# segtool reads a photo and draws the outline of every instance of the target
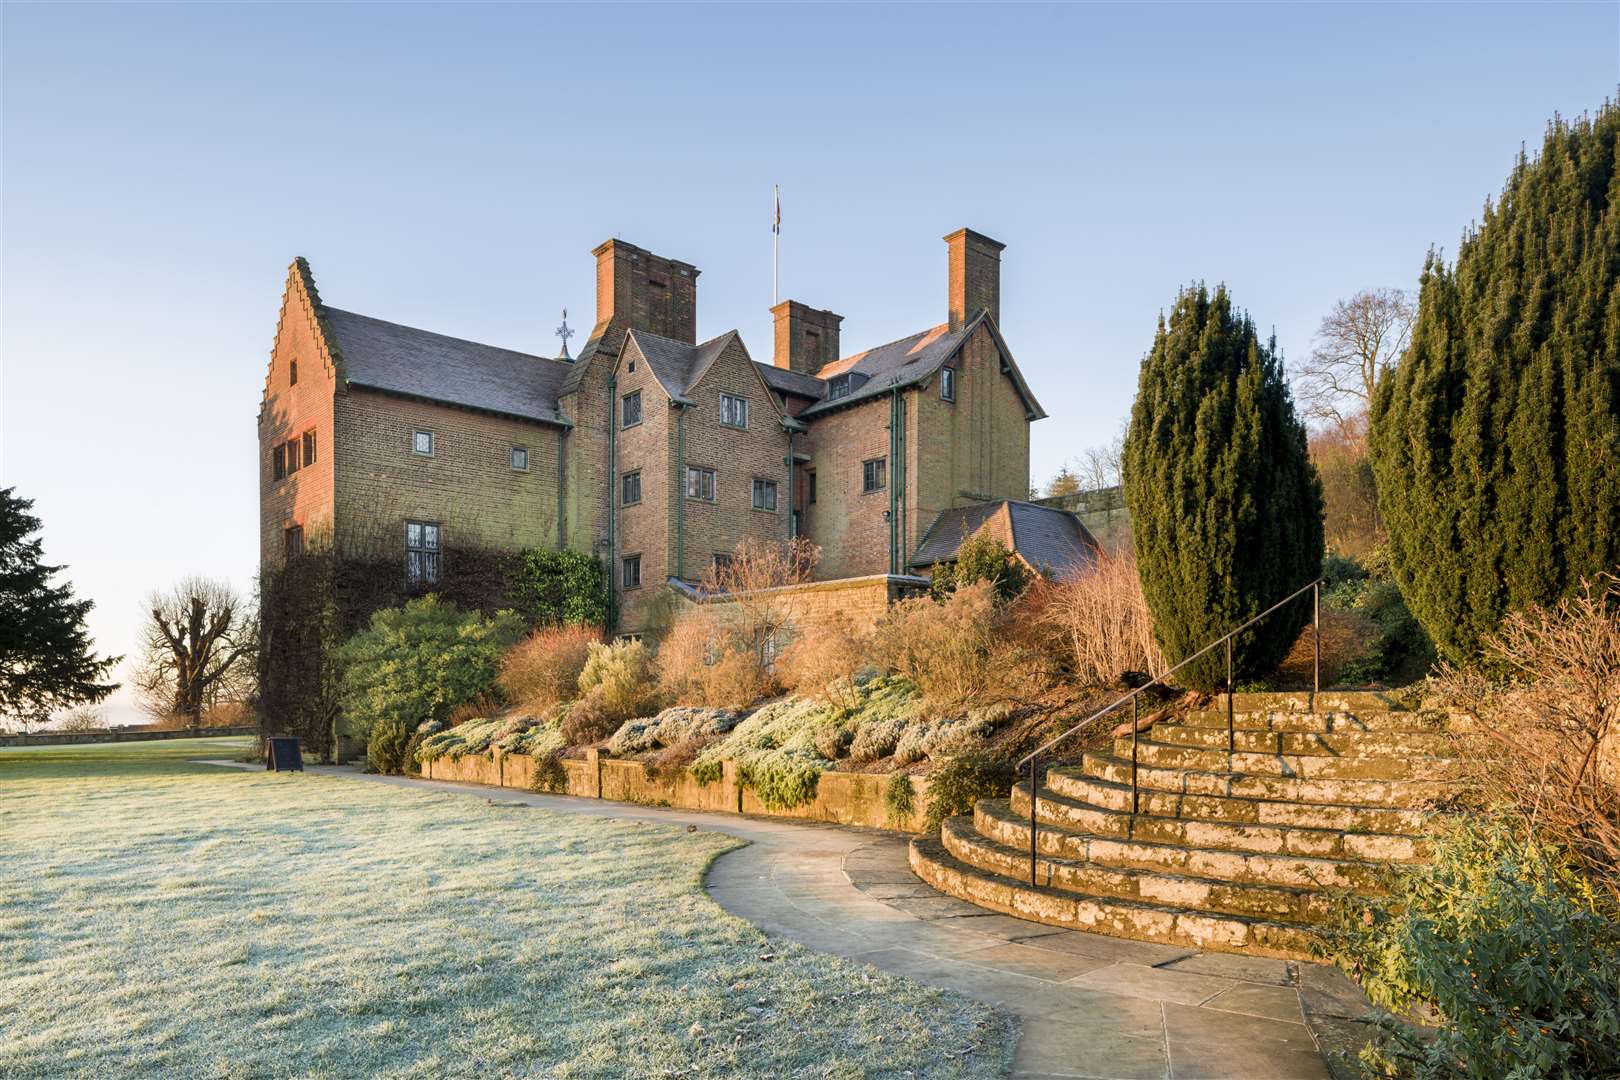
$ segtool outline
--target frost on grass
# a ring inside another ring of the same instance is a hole
[[[248,773],[186,764],[186,756],[231,757],[235,746],[170,743],[0,752],[0,1076],[244,1076],[827,1077],[988,1077],[1002,1075],[1012,1046],[1007,1021],[986,1007],[853,963],[773,941],[717,908],[699,888],[702,867],[736,842],[715,834],[492,805],[482,800],[297,774]]]

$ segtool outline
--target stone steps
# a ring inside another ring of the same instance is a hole
[[[1378,891],[1379,885],[1375,864],[1359,860],[1188,846],[1184,844],[1100,836],[1045,825],[1038,829],[1038,839],[1054,856],[1092,862],[1105,866],[1172,873],[1231,883],[1306,888]],[[987,838],[1027,852],[1029,847],[1028,816],[1015,814],[1006,800],[981,800],[972,821]]]
[[[1139,763],[1137,771],[1138,787],[1188,794],[1289,801],[1404,808],[1420,808],[1445,795],[1453,786],[1445,782],[1407,779],[1311,778],[1246,774],[1214,769],[1144,766]],[[1131,778],[1131,765],[1128,757],[1086,752],[1078,768],[1086,775],[1129,785]],[[1061,775],[1066,767],[1056,767],[1050,771]]]
[[[1180,845],[1205,849],[1359,860],[1415,861],[1427,855],[1427,845],[1415,836],[1346,831],[1342,829],[1287,825],[1209,821],[1116,810],[1101,808],[1043,787],[1037,805],[1037,820],[1041,825],[1097,837]],[[1020,781],[1013,789],[1009,803],[1011,812],[1027,823],[1030,806],[1028,783]]]
[[[1296,923],[1203,912],[1181,906],[1129,901],[1117,898],[1093,897],[1036,886],[1004,876],[985,872],[953,857],[938,839],[918,838],[911,841],[910,860],[914,873],[937,890],[992,910],[1053,926],[1193,948],[1290,959],[1315,957],[1318,940],[1309,928]]]
[[[1358,691],[1311,695],[1237,694],[1231,752],[1224,703],[1153,726],[1136,739],[1138,791],[1133,805],[1130,737],[1114,739],[1111,752],[1086,751],[1077,763],[1048,765],[1043,776],[1019,780],[1006,798],[981,799],[972,815],[947,819],[939,837],[913,841],[912,866],[932,886],[981,906],[1049,924],[1187,946],[1295,958],[1312,957],[1317,939],[1311,927],[1329,915],[1329,891],[1377,892],[1387,864],[1426,857],[1425,830],[1435,815],[1429,807],[1452,792],[1447,716],[1406,712],[1386,693]],[[1035,882],[1031,883],[1030,850],[1035,845]],[[1031,836],[1031,798],[1037,825]]]
[[[1138,810],[1142,815],[1203,821],[1288,826],[1415,837],[1424,831],[1433,814],[1425,810],[1387,808],[1359,805],[1296,802],[1242,797],[1198,795],[1141,788],[1138,793]],[[1095,809],[1130,814],[1133,805],[1129,783],[1120,783],[1069,770],[1050,769],[1044,790]]]
[[[1409,731],[1350,729],[1324,732],[1235,729],[1230,733],[1232,747],[1239,752],[1291,755],[1324,755],[1344,757],[1400,755],[1446,757],[1453,747],[1452,737],[1441,731]],[[1229,733],[1225,727],[1158,724],[1152,728],[1152,738],[1157,743],[1201,749],[1227,750]],[[1128,737],[1123,740],[1128,750]]]
[[[1421,756],[1404,757],[1376,755],[1286,754],[1219,750],[1168,744],[1154,739],[1138,737],[1135,751],[1138,765],[1189,770],[1232,773],[1258,777],[1269,776],[1309,779],[1396,780],[1419,779],[1451,766],[1449,759]],[[1132,754],[1132,742],[1127,736],[1115,739],[1114,755],[1129,762]]]
[[[1306,732],[1443,733],[1456,719],[1445,713],[1396,711],[1351,713],[1345,712],[1306,713],[1276,711],[1272,712],[1236,712],[1231,720],[1234,730],[1245,730],[1302,733]],[[1227,729],[1228,719],[1225,710],[1202,709],[1185,712],[1180,724],[1190,727]]]
[[[1195,908],[1207,912],[1300,923],[1318,922],[1328,914],[1329,902],[1318,892],[1297,887],[1230,881],[1135,867],[1118,867],[1069,855],[1047,830],[1041,830],[1035,878],[1039,886],[1082,895]],[[957,860],[986,872],[1027,883],[1030,870],[1027,822],[996,833],[997,822],[982,820],[988,809],[971,818],[964,816],[947,819],[941,829],[942,846]]]

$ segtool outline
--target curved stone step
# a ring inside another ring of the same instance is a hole
[[[1382,887],[1377,865],[1359,860],[1185,846],[1181,844],[1095,835],[1049,826],[1038,829],[1039,841],[1055,856],[1112,867],[1164,872],[1238,884],[1269,885],[1298,889],[1345,889],[1376,892]],[[982,835],[1015,848],[1029,849],[1028,817],[1013,814],[1007,800],[984,799],[976,807],[974,820]]]
[[[1233,915],[1199,913],[1175,907],[1109,897],[1094,897],[1021,883],[980,870],[953,857],[936,838],[914,838],[909,849],[912,871],[935,889],[981,907],[1052,926],[1196,948],[1290,959],[1314,959],[1318,954],[1318,937],[1302,925]]]
[[[1305,691],[1281,691],[1237,692],[1231,702],[1236,712],[1373,712],[1380,711],[1397,712],[1406,711],[1406,706],[1398,695],[1389,691],[1369,690],[1342,690],[1328,689],[1315,694]],[[1214,708],[1224,713],[1227,706],[1227,693],[1216,693],[1214,697]]]
[[[1233,746],[1241,752],[1293,755],[1424,757],[1447,757],[1454,747],[1451,737],[1444,732],[1378,731],[1354,730],[1320,732],[1308,731],[1303,732],[1237,729],[1230,733]],[[1152,741],[1175,746],[1226,751],[1229,734],[1225,727],[1192,726],[1162,723],[1154,725],[1149,734]]]
[[[1451,792],[1456,785],[1444,781],[1351,779],[1331,778],[1314,779],[1268,775],[1237,774],[1199,769],[1139,765],[1137,775],[1139,787],[1185,794],[1223,796],[1311,803],[1322,803],[1410,809],[1423,807]],[[1130,760],[1107,754],[1086,751],[1079,767],[1084,774],[1127,785],[1131,778]]]
[[[1067,857],[1051,831],[1041,831],[1036,863],[1036,882],[1042,886],[1090,896],[1108,897],[1287,922],[1319,923],[1329,916],[1332,904],[1319,893],[1300,888],[1251,883],[1238,883],[1137,868],[1120,868]],[[942,824],[941,842],[954,858],[988,873],[1027,883],[1030,870],[1027,821],[1021,827],[1004,831],[991,809],[976,810],[974,818],[954,817]]]
[[[1281,754],[1209,749],[1174,745],[1139,737],[1136,748],[1138,764],[1166,768],[1236,773],[1251,776],[1275,776],[1308,779],[1406,780],[1435,775],[1435,771],[1449,767],[1450,759],[1430,757],[1336,756],[1325,754]],[[1132,753],[1131,739],[1119,736],[1114,743],[1114,755],[1128,761]]]
[[[1353,713],[1340,711],[1308,712],[1236,712],[1231,720],[1234,729],[1297,733],[1310,732],[1355,732],[1420,733],[1444,731],[1452,721],[1448,714],[1436,712],[1366,711]],[[1179,722],[1190,727],[1227,729],[1228,718],[1224,709],[1195,709],[1183,714]]]
[[[1141,787],[1137,807],[1142,815],[1203,821],[1284,826],[1410,837],[1424,834],[1433,815],[1431,811],[1351,805],[1297,802],[1241,797],[1184,794]],[[1061,797],[1108,812],[1126,815],[1133,809],[1129,784],[1102,779],[1068,767],[1055,767],[1047,772],[1044,788]]]
[[[1099,836],[1212,849],[1357,860],[1413,861],[1427,856],[1427,843],[1411,836],[1367,833],[1346,833],[1343,829],[1248,823],[1220,822],[1105,809],[1043,787],[1037,807],[1037,820],[1043,825]],[[1011,812],[1027,822],[1030,806],[1028,782],[1022,780],[1013,787],[1010,802]]]

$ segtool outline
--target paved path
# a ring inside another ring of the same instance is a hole
[[[1190,950],[1063,930],[986,911],[938,893],[918,880],[907,866],[905,839],[876,831],[725,814],[660,809],[587,798],[533,794],[510,789],[364,774],[350,768],[316,766],[310,773],[465,794],[570,813],[694,825],[751,841],[716,860],[704,883],[715,902],[766,932],[1006,1008],[1023,1022],[1012,1075],[1023,1080],[1050,1078],[1313,1080],[1330,1076],[1322,1051],[1348,1046],[1362,1031],[1354,1020],[1369,1007],[1351,982],[1328,967]]]

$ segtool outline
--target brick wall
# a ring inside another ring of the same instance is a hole
[[[619,629],[628,632],[642,631],[664,601],[665,581],[671,572],[673,515],[676,495],[674,456],[675,420],[668,396],[659,384],[633,338],[625,344],[614,373],[618,401],[630,393],[641,393],[642,422],[624,429],[620,415],[615,436],[616,479],[610,482],[605,472],[597,484],[619,486],[625,473],[639,471],[641,478],[641,503],[624,507],[618,491],[613,492],[617,516],[613,569],[619,609]],[[642,586],[627,590],[622,587],[622,561],[625,556],[640,554]]]
[[[303,527],[307,544],[332,528],[334,504],[333,397],[338,375],[322,347],[312,307],[296,271],[289,273],[258,421],[258,454],[261,563],[278,565],[284,555],[285,529],[292,524]],[[272,461],[274,446],[296,437],[302,445],[302,434],[308,430],[315,434],[316,461],[278,481],[274,477]],[[298,384],[291,384],[292,362],[298,365]]]
[[[893,602],[929,588],[928,578],[880,575],[811,582],[770,591],[786,595],[783,608],[797,633],[810,632],[846,618],[855,630],[863,632],[869,630]],[[675,605],[676,610],[691,606],[691,601],[681,597]],[[731,601],[720,599],[709,602],[723,605]]]
[[[561,428],[391,396],[356,388],[337,395],[335,409],[336,508],[342,530],[362,532],[378,527],[383,543],[403,545],[403,522],[408,519],[442,523],[450,546],[473,538],[495,548],[556,547],[558,536],[558,458]],[[417,429],[434,433],[434,453],[427,457],[414,452],[411,439]],[[528,470],[513,470],[510,451],[516,445],[528,449]]]
[[[816,474],[817,502],[804,505],[803,534],[821,548],[822,556],[815,575],[824,579],[886,573],[889,569],[889,527],[884,515],[890,507],[888,484],[893,482],[892,469],[886,469],[886,486],[877,492],[863,493],[863,461],[873,458],[888,459],[890,447],[890,398],[886,395],[814,419],[807,435],[798,441],[811,458],[802,468],[806,490],[810,471]]]

